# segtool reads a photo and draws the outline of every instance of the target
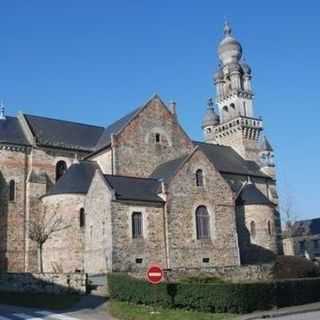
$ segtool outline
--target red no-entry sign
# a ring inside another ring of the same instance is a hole
[[[148,269],[146,275],[148,282],[152,284],[159,284],[161,281],[163,277],[163,271],[160,266],[156,265],[150,265]]]

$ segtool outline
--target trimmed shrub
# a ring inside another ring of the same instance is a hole
[[[137,304],[154,305],[165,307],[182,308],[206,312],[217,312],[248,313],[257,310],[264,310],[269,309],[275,306],[280,307],[295,305],[320,301],[320,279],[303,279],[269,282],[245,283],[219,283],[215,284],[181,283],[162,283],[158,285],[151,285],[145,281],[132,278],[125,274],[111,273],[108,277],[109,292],[112,299],[129,302]]]
[[[178,282],[185,283],[195,283],[200,284],[217,283],[223,283],[227,282],[223,279],[217,277],[205,275],[200,274],[199,276],[192,276],[179,279]]]
[[[320,267],[316,265],[311,261],[306,259],[306,258],[294,256],[278,256],[274,264],[272,271],[275,279],[288,279],[307,278],[320,277]]]

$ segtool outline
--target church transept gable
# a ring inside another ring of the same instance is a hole
[[[178,123],[175,114],[167,108],[158,96],[155,96],[144,105],[141,109],[114,138],[114,143],[116,163],[116,174],[133,176],[148,177],[158,165],[165,162],[176,158],[191,151],[193,147],[191,140],[186,134]]]

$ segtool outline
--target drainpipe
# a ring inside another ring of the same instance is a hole
[[[163,228],[164,236],[165,254],[166,268],[164,269],[170,269],[170,260],[169,247],[168,228],[168,212],[167,205],[168,207],[167,197],[168,197],[165,184],[163,180],[162,179],[160,180],[161,184],[161,192],[160,196],[162,197],[165,202],[163,212]]]

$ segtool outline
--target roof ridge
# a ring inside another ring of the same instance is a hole
[[[119,177],[130,178],[134,179],[149,180],[159,181],[161,180],[156,178],[150,177],[138,177],[132,176],[120,175],[104,174],[102,175],[104,176]]]
[[[67,120],[55,118],[53,118],[45,116],[40,116],[31,114],[23,113],[24,116],[35,117],[44,119],[49,120],[57,121],[61,122],[65,122],[75,124],[84,126],[88,126],[98,128],[105,129],[103,128],[105,127],[96,125],[85,123],[74,121]]]

